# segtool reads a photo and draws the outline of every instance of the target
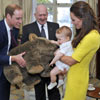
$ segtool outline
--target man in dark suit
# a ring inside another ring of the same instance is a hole
[[[50,22],[47,21],[48,14],[47,9],[44,5],[38,5],[36,9],[35,15],[36,21],[30,24],[24,26],[23,29],[22,43],[23,43],[29,40],[28,38],[30,33],[35,33],[37,36],[42,37],[42,36],[47,38],[48,39],[52,40],[56,40],[55,33],[56,33],[56,29],[60,28],[58,27],[60,26],[56,23]],[[39,84],[35,85],[35,94],[36,100],[46,100],[45,86],[49,84],[50,82],[50,78],[45,78],[41,77],[41,82]],[[51,90],[47,90],[49,100],[60,100],[60,95],[59,91],[57,87],[56,87]],[[44,32],[42,31],[46,31],[44,33],[46,34],[41,34]]]
[[[26,63],[22,56],[26,53],[25,52],[14,56],[8,56],[8,54],[11,48],[15,47],[16,45],[16,43],[15,45],[13,40],[12,42],[12,38],[10,34],[11,33],[10,30],[14,28],[12,27],[16,27],[12,32],[15,32],[11,35],[13,35],[13,39],[15,39],[15,43],[18,35],[18,29],[15,29],[18,28],[19,28],[21,23],[22,23],[22,14],[23,16],[22,10],[18,5],[12,4],[13,5],[8,5],[6,9],[5,10],[5,19],[1,21],[0,22],[0,100],[9,100],[10,92],[10,84],[6,79],[3,72],[3,69],[5,65],[8,66],[6,65],[11,65],[13,61],[17,63],[22,67],[26,65]]]

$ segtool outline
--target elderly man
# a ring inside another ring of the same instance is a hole
[[[51,22],[47,21],[48,15],[47,8],[43,5],[38,5],[36,9],[35,15],[36,21],[30,24],[24,26],[23,29],[22,43],[26,42],[27,40],[28,42],[28,38],[30,33],[34,33],[38,36],[40,37],[44,37],[50,40],[56,40],[55,33],[56,33],[56,29],[60,28],[58,27],[60,26],[56,23]],[[35,94],[36,100],[46,100],[46,94],[45,89],[46,91],[45,87],[47,84],[47,87],[50,82],[50,78],[47,78],[41,77],[41,82],[35,86]],[[51,90],[47,90],[48,94],[48,96],[49,100],[60,100],[60,95],[59,91],[57,87],[56,87]]]

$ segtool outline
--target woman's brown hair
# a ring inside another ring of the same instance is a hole
[[[73,47],[75,48],[78,44],[83,38],[86,34],[88,34],[91,30],[95,29],[99,31],[99,27],[97,19],[95,14],[93,10],[89,5],[89,4],[83,1],[79,1],[75,3],[71,6],[70,11],[72,13],[77,17],[80,19],[82,19],[82,25],[81,29],[77,30],[75,37],[72,42]]]

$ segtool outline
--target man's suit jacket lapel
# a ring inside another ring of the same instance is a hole
[[[33,31],[37,31],[34,33],[38,34],[36,35],[40,37],[41,36],[39,28],[37,22],[34,22],[33,25],[32,29],[34,27],[35,30]]]
[[[51,26],[49,22],[47,22],[48,30],[49,39],[52,40],[52,35],[54,32],[53,31],[52,24]]]

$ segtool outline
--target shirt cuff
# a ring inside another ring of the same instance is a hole
[[[11,55],[9,58],[9,65],[11,65],[12,64],[11,59]]]

